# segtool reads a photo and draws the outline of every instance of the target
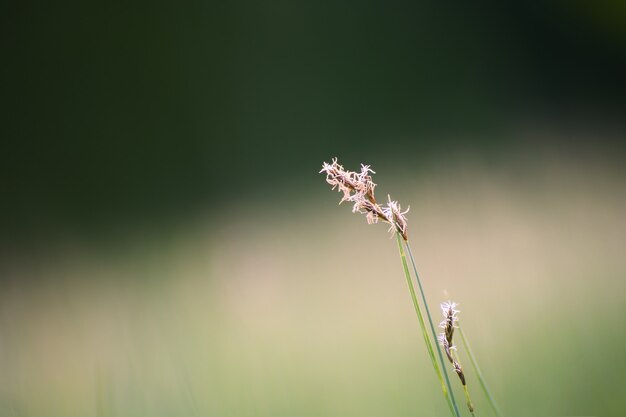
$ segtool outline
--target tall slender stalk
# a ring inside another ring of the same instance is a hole
[[[478,378],[480,384],[485,394],[492,409],[497,417],[502,416],[487,386],[477,362],[468,342],[467,341],[465,334],[460,324],[458,328],[461,338],[462,342],[467,352],[471,362],[474,370]]]
[[[427,316],[433,339],[437,341],[437,336],[425,295],[412,253],[408,240],[406,240],[405,243],[411,262],[422,300]],[[445,378],[445,382],[450,395],[451,401],[457,416],[459,416],[459,413],[455,398],[451,386],[447,372],[445,371],[446,365],[439,344],[435,343],[437,350],[440,363],[443,370],[443,374]]]
[[[413,303],[418,319],[427,349],[436,373],[440,381],[443,393],[453,416],[459,417],[459,412],[455,402],[445,370],[440,367],[435,357],[431,341],[426,328],[424,320],[417,298],[409,270],[403,245],[403,240],[400,233],[396,233],[397,241],[401,259],[405,275]],[[444,382],[444,374],[445,376],[446,382]]]
[[[475,416],[473,402],[469,393],[466,383],[465,376],[463,376],[461,380],[468,408],[472,416]],[[459,361],[458,356],[454,350],[450,348],[450,355],[453,361],[460,371],[463,372]]]

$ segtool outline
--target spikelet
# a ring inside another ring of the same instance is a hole
[[[444,319],[439,325],[444,331],[438,335],[438,340],[446,354],[448,359],[452,365],[455,372],[458,376],[463,386],[467,401],[468,410],[473,413],[473,405],[469,396],[465,376],[461,365],[456,356],[456,347],[452,344],[455,327],[456,329],[458,320],[457,314],[460,312],[455,308],[459,305],[451,301],[448,301],[441,304],[442,312]]]

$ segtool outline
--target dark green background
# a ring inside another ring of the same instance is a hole
[[[311,171],[335,154],[348,163],[403,156],[418,166],[426,159],[461,148],[483,153],[496,152],[516,143],[515,126],[530,121],[550,124],[567,130],[621,128],[626,102],[626,49],[625,8],[618,3],[559,2],[548,5],[483,0],[472,2],[318,2],[261,1],[109,4],[12,2],[2,7],[2,94],[4,105],[2,129],[1,213],[4,242],[27,241],[61,233],[98,236],[111,230],[175,223],[182,217],[209,210],[224,201],[254,193],[265,194],[273,190],[275,182],[287,179],[307,185]],[[592,146],[622,151],[618,143],[598,136]],[[570,144],[561,142],[557,147],[567,150]]]

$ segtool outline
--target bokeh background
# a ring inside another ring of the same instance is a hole
[[[12,3],[2,6],[2,106],[0,187],[0,416],[443,416],[448,412],[419,333],[395,245],[382,225],[368,226],[331,192],[318,170],[335,155],[350,170],[363,162],[373,165],[380,198],[388,193],[409,207],[409,234],[434,315],[439,302],[450,298],[460,303],[461,320],[498,403],[506,416],[620,416],[626,413],[626,386],[623,382],[626,302],[626,178],[624,170],[626,119],[626,7],[620,2],[477,2],[324,2],[246,1],[173,4]],[[460,350],[479,417],[491,415],[464,352]]]

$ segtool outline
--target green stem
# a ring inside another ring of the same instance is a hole
[[[480,369],[464,333],[463,329],[459,326],[458,330],[461,337],[462,342],[472,364],[474,370],[478,378],[480,384],[488,400],[490,405],[494,412],[497,417],[500,417],[501,414],[487,386]]]
[[[471,415],[475,417],[475,414],[472,401],[470,396],[466,385],[463,385],[463,387],[465,394],[468,408],[469,408]]]
[[[443,357],[441,349],[437,341],[437,335],[435,330],[422,285],[410,247],[408,241],[405,241],[406,247],[408,251],[418,286],[429,323],[433,339],[435,340],[435,345],[437,349],[439,360],[443,369],[443,374],[445,378],[445,382],[450,395],[451,400],[456,416],[459,416],[459,412],[449,379],[448,374],[445,370],[446,364]]]
[[[439,366],[435,357],[430,338],[426,329],[424,320],[417,298],[407,263],[400,233],[396,233],[399,251],[405,275],[413,303],[418,319],[427,349],[436,373],[440,381],[443,393],[447,401],[453,416],[459,417],[458,409],[449,394],[452,394],[449,388],[449,382],[447,389],[443,378],[442,371]],[[443,373],[445,375],[445,369]]]
[[[462,385],[466,399],[466,403],[469,410],[473,417],[474,415],[474,408],[473,403],[466,384],[465,377],[461,379]],[[450,354],[453,360],[453,362],[456,362],[461,368],[462,370],[462,366],[459,359],[455,349],[450,349]]]

